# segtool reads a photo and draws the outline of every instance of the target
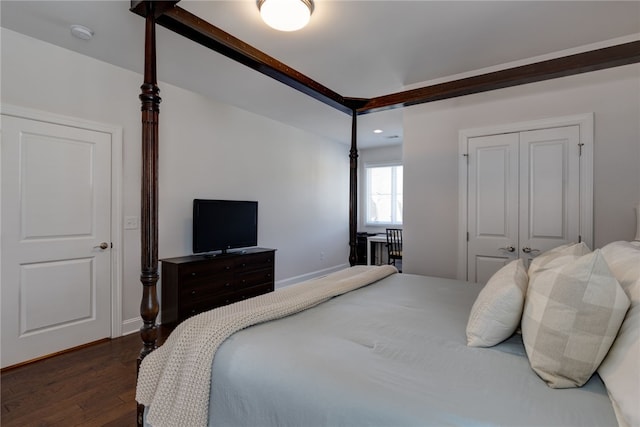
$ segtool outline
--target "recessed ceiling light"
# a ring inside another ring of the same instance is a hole
[[[92,30],[84,26],[75,24],[77,25],[71,25],[70,29],[71,33],[71,34],[77,38],[84,40],[89,40],[93,37],[93,33],[94,34]]]
[[[374,133],[379,134],[383,132],[383,130],[379,129],[377,129],[373,131]]]

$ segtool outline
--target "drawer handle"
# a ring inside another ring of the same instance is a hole
[[[195,296],[196,295],[196,291],[194,290],[192,290],[191,293],[192,296]]]
[[[194,272],[191,273],[192,276],[196,276],[197,274]]]
[[[226,287],[230,287],[231,284],[229,282],[225,283],[224,287],[225,286]]]
[[[230,270],[232,268],[229,266],[225,266],[226,271],[227,270]]]
[[[243,263],[242,266],[243,268],[246,267],[246,263]]]

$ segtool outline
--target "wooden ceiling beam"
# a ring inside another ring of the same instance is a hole
[[[640,62],[640,41],[634,41],[618,45],[521,66],[438,84],[378,97],[370,99],[366,104],[358,109],[358,114],[364,114],[451,98],[562,77]]]
[[[640,40],[563,57],[419,88],[367,99],[344,97],[274,58],[192,14],[176,5],[180,0],[154,1],[154,13],[158,24],[170,30],[266,75],[347,114],[365,114],[499,89],[640,62]],[[131,11],[142,16],[147,15],[145,4],[148,0],[131,0]]]
[[[153,1],[153,6],[152,10],[156,18],[161,15],[167,10],[175,6],[180,0],[159,0],[157,1]],[[146,4],[150,0],[131,0],[130,7],[130,11],[131,11],[143,17],[146,17],[148,8],[147,10]]]
[[[342,96],[283,63],[191,13],[175,5],[164,9],[163,13],[157,17],[157,24],[200,44],[268,76],[313,98],[348,114],[352,114],[353,109],[348,106]]]

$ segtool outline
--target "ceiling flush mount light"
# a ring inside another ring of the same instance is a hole
[[[314,9],[314,4],[313,0],[257,0],[257,5],[264,23],[277,30],[284,31],[296,31],[306,26]]]
[[[373,132],[377,134],[379,134],[383,132],[383,130],[379,129],[375,129]]]
[[[94,34],[92,30],[84,26],[80,25],[71,25],[70,30],[72,35],[80,39],[85,40],[89,40],[93,37],[93,33]]]

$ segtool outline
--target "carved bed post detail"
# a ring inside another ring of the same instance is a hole
[[[157,334],[156,318],[159,310],[159,306],[156,285],[159,278],[158,268],[158,141],[159,105],[161,101],[156,75],[156,51],[154,1],[146,1],[146,6],[144,82],[140,94],[142,118],[142,172],[141,195],[141,270],[140,280],[143,286],[143,293],[140,308],[143,325],[140,330],[143,347],[140,352],[139,361],[156,348]]]
[[[138,370],[143,359],[157,347],[157,329],[156,320],[159,310],[157,291],[158,271],[158,142],[159,105],[161,101],[157,84],[156,69],[156,51],[154,6],[153,1],[145,1],[146,14],[145,19],[145,54],[144,79],[139,97],[141,101],[142,133],[141,219],[141,271],[140,280],[143,286],[143,291],[140,306],[140,312],[143,324],[140,330],[140,335],[143,342],[143,346],[138,356],[137,365]],[[144,405],[137,404],[137,426],[142,427],[143,419]]]
[[[352,111],[352,130],[350,156],[350,172],[349,217],[349,243],[350,249],[349,262],[352,267],[357,263],[357,195],[358,194],[357,187],[358,150],[357,149],[357,112],[355,108]]]

